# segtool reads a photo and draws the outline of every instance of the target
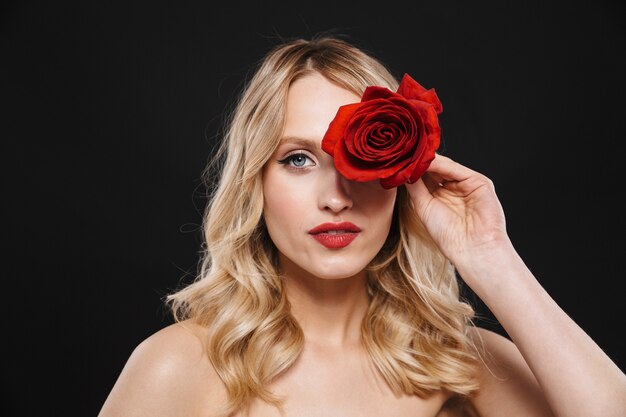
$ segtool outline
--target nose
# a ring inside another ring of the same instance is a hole
[[[326,172],[320,185],[319,201],[319,205],[322,210],[329,210],[335,213],[338,213],[353,206],[353,201],[351,195],[351,181],[342,176],[333,166]]]

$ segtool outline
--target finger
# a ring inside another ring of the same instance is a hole
[[[478,174],[477,172],[457,162],[446,156],[435,154],[435,157],[429,166],[427,170],[428,173],[438,175],[445,181],[462,181],[474,175]]]
[[[436,191],[437,189],[441,187],[441,182],[446,180],[441,179],[441,177],[435,174],[432,174],[428,172],[425,172],[421,177],[429,192],[432,193]]]
[[[419,216],[422,217],[425,209],[433,198],[433,197],[429,188],[426,184],[424,180],[424,175],[422,175],[416,182],[412,183],[406,183],[405,186],[406,186],[414,206]]]

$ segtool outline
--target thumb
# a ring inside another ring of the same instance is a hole
[[[431,203],[434,198],[421,177],[414,183],[406,183],[405,185],[409,194],[414,207],[418,215],[422,218],[426,209]]]

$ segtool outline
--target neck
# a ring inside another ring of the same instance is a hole
[[[282,266],[284,281],[284,288],[291,305],[291,311],[303,330],[307,342],[323,346],[344,347],[361,345],[361,323],[369,304],[366,282],[366,272],[362,271],[354,276],[338,279],[323,279],[315,276],[299,268],[288,260],[283,259]]]

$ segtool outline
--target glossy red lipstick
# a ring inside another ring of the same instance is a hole
[[[328,248],[333,249],[342,248],[348,246],[358,235],[361,229],[352,223],[348,222],[342,222],[338,223],[324,223],[317,226],[309,231],[309,234],[320,243]]]

